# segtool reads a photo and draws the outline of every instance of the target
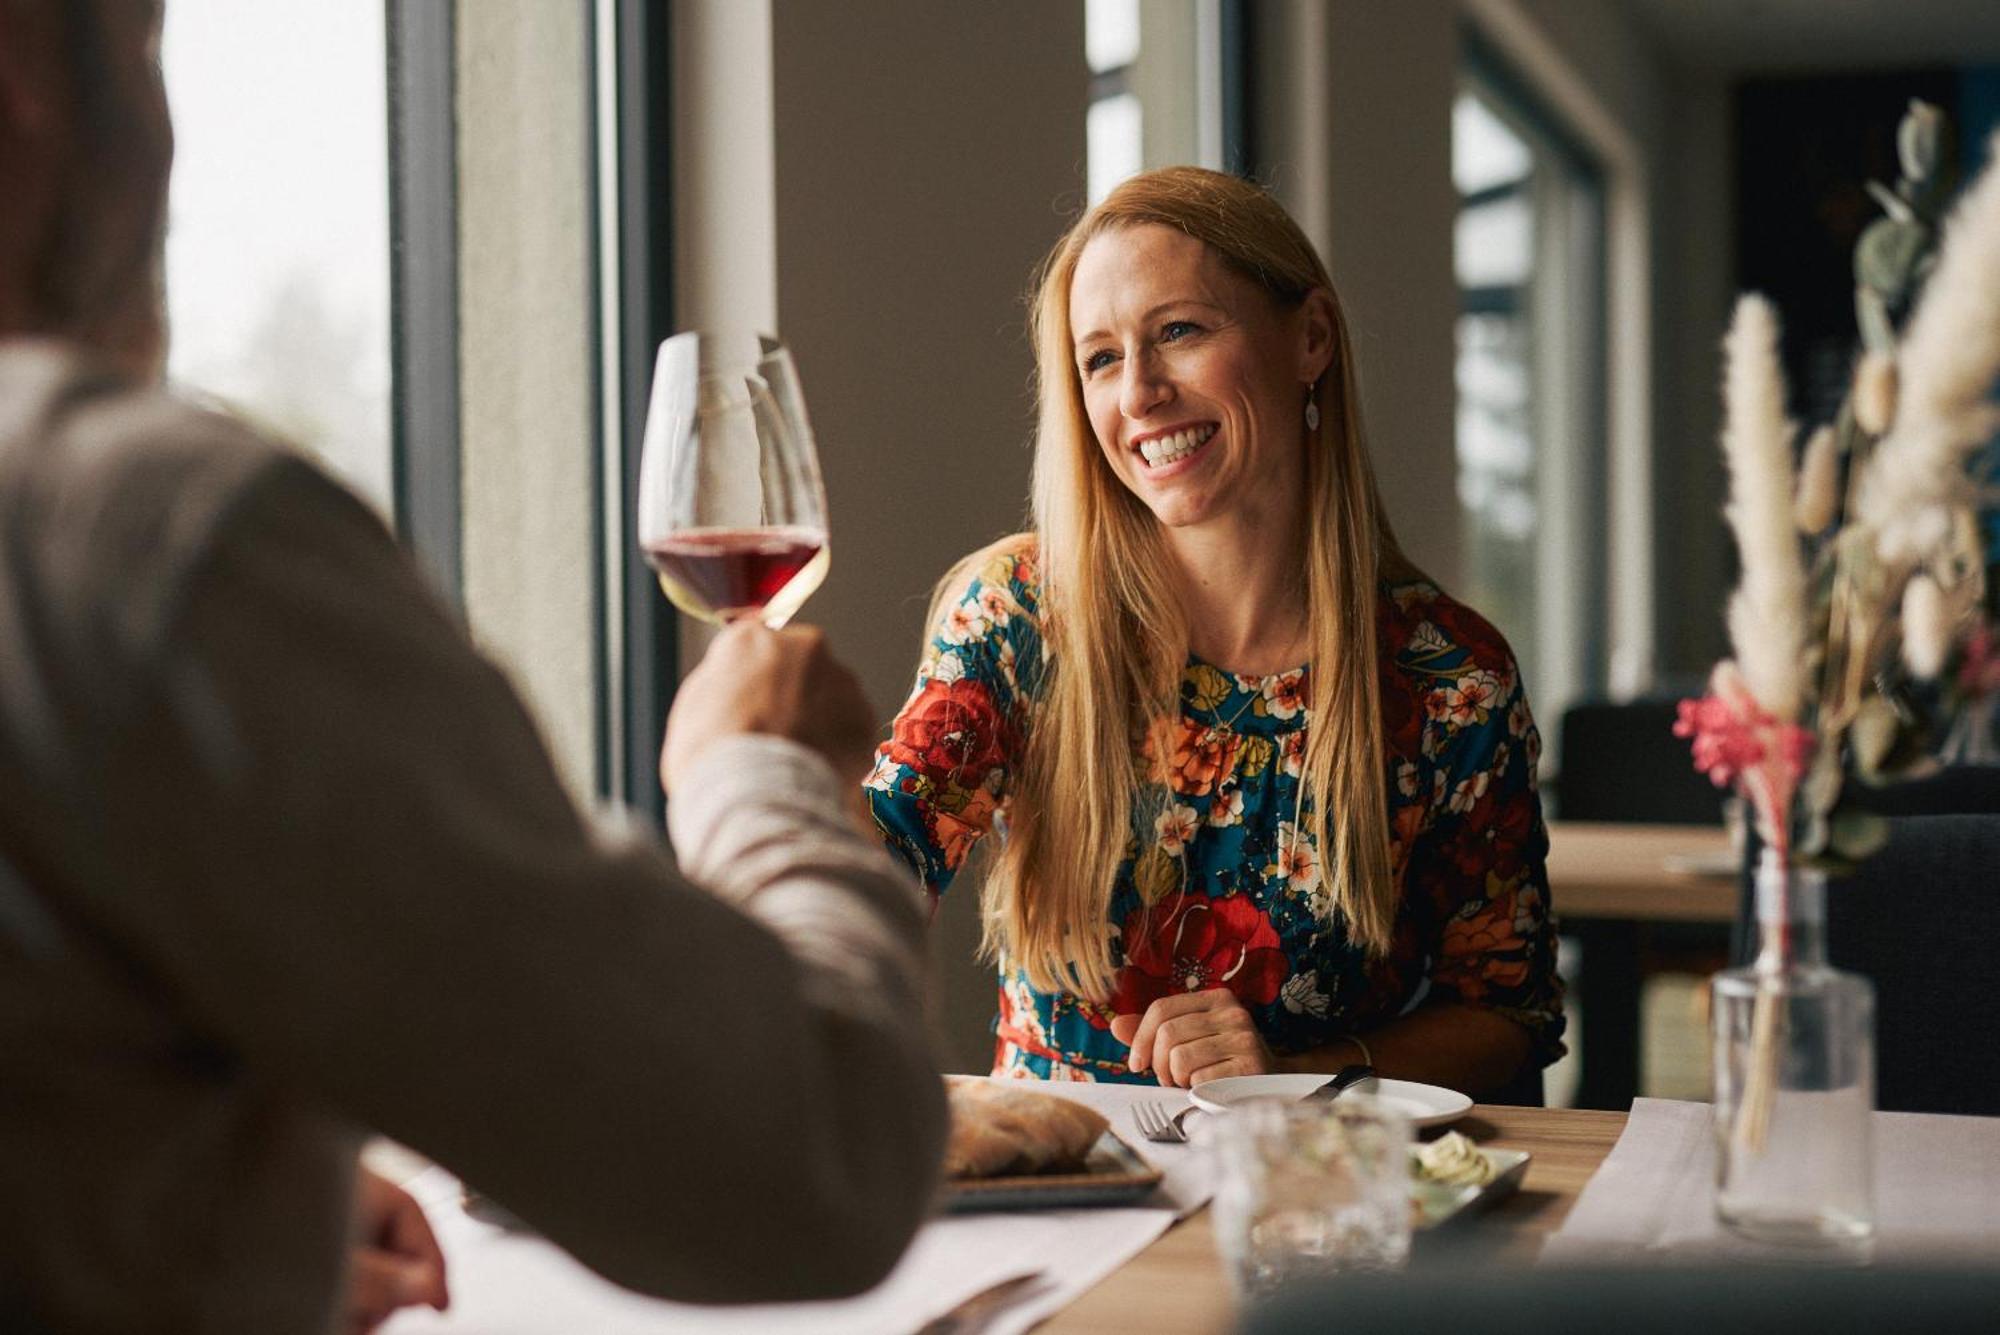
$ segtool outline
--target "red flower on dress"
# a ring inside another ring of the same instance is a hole
[[[1005,765],[1012,750],[1008,723],[1000,714],[986,685],[963,678],[948,683],[933,679],[906,705],[897,720],[892,745],[897,761],[932,776],[968,777],[976,783],[992,770]]]
[[[1385,744],[1388,749],[1402,757],[1413,757],[1418,754],[1424,720],[1421,694],[1413,685],[1409,676],[1401,670],[1387,669],[1381,674],[1379,691]]]
[[[1267,1005],[1275,999],[1290,970],[1277,933],[1266,914],[1246,894],[1215,898],[1196,892],[1174,899],[1170,913],[1140,908],[1126,918],[1123,929],[1124,968],[1120,971],[1111,1009],[1120,1014],[1142,1014],[1151,1003],[1167,995],[1225,987],[1247,1006]]]

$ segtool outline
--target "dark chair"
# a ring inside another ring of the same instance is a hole
[[[1622,702],[1592,701],[1574,705],[1562,714],[1554,804],[1555,816],[1561,820],[1641,822],[1655,824],[1721,824],[1724,795],[1693,767],[1689,742],[1672,734],[1678,701],[1664,697],[1649,697]]]
[[[1878,788],[1858,787],[1852,790],[1856,806],[1889,817],[1927,815],[2000,814],[2000,766],[1948,766],[1925,778],[1891,784]]]
[[[1546,1106],[1543,1069],[1533,1066],[1519,1073],[1505,1086],[1501,1089],[1480,1094],[1477,1101],[1490,1104],[1535,1107]]]
[[[1855,807],[1890,818],[1924,816],[1967,815],[2000,815],[2000,766],[1949,766],[1926,778],[1873,788],[1857,785],[1849,790]],[[1738,965],[1747,963],[1756,950],[1754,872],[1759,860],[1760,842],[1753,825],[1748,835],[1745,859],[1739,874],[1739,903],[1737,919],[1732,935],[1731,962]]]
[[[1627,1335],[1772,1335],[1778,1332],[1811,1331],[1827,1335],[1872,1335],[1909,1330],[1938,1335],[1994,1331],[2000,1308],[2000,1270],[1912,1270],[1889,1267],[1847,1270],[1738,1264],[1609,1269],[1483,1267],[1466,1271],[1419,1266],[1402,1275],[1348,1275],[1321,1285],[1303,1285],[1250,1312],[1245,1335],[1298,1335],[1334,1331],[1478,1332],[1482,1335],[1591,1335],[1608,1330]]]
[[[1869,977],[1876,985],[1877,1106],[1885,1110],[2000,1116],[2000,1042],[1989,1028],[1986,1012],[2000,986],[2000,962],[1993,953],[2000,940],[2000,814],[1901,817],[1892,819],[1889,843],[1848,878],[1830,883],[1826,894],[1828,955],[1834,965]]]
[[[1725,794],[1694,768],[1689,741],[1673,734],[1678,697],[1654,696],[1621,702],[1589,701],[1572,706],[1561,715],[1555,809],[1560,820],[1720,826]],[[1704,924],[1650,924],[1621,920],[1565,922],[1563,930],[1582,947],[1575,983],[1580,1077],[1574,1101],[1577,1107],[1621,1110],[1629,1106],[1638,1089],[1641,986],[1646,975],[1664,971],[1710,973],[1727,963],[1729,943],[1725,930]],[[1562,885],[1551,886],[1556,914],[1563,915]]]

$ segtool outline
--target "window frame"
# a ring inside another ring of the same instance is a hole
[[[615,83],[599,100],[598,134],[611,140],[599,146],[598,163],[613,179],[599,181],[600,264],[611,268],[600,288],[603,361],[599,493],[604,545],[600,624],[600,786],[607,798],[662,824],[666,807],[659,780],[659,745],[678,678],[679,638],[677,616],[640,553],[634,504],[655,350],[674,330],[672,30],[670,0],[602,0],[598,33],[614,47],[597,60],[597,73]]]
[[[453,6],[432,0],[385,0],[389,103],[390,227],[391,471],[395,523],[402,538],[448,599],[463,605],[462,522],[460,483],[459,315],[455,45]]]
[[[1529,313],[1531,439],[1536,452],[1535,493],[1539,517],[1534,552],[1535,590],[1534,656],[1542,676],[1540,705],[1551,756],[1556,755],[1560,712],[1568,704],[1602,693],[1608,684],[1610,463],[1609,174],[1605,165],[1475,29],[1461,32],[1460,85],[1474,87],[1492,111],[1527,140],[1538,162],[1554,162],[1559,180],[1537,179],[1541,172],[1460,197],[1460,209],[1514,195],[1525,197],[1535,219],[1533,268],[1527,284],[1460,289],[1459,314],[1518,313],[1537,285],[1556,294],[1558,308],[1542,316]],[[1559,380],[1549,375],[1552,365],[1563,369]]]

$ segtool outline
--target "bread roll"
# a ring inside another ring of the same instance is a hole
[[[1104,1116],[1087,1106],[1052,1095],[969,1076],[946,1076],[951,1122],[945,1165],[947,1176],[969,1178],[1081,1170],[1090,1150],[1110,1124]]]

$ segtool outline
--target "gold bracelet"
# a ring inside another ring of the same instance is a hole
[[[1368,1045],[1357,1035],[1351,1033],[1344,1036],[1345,1040],[1351,1043],[1360,1051],[1363,1063],[1371,1067],[1374,1065],[1372,1053]]]

